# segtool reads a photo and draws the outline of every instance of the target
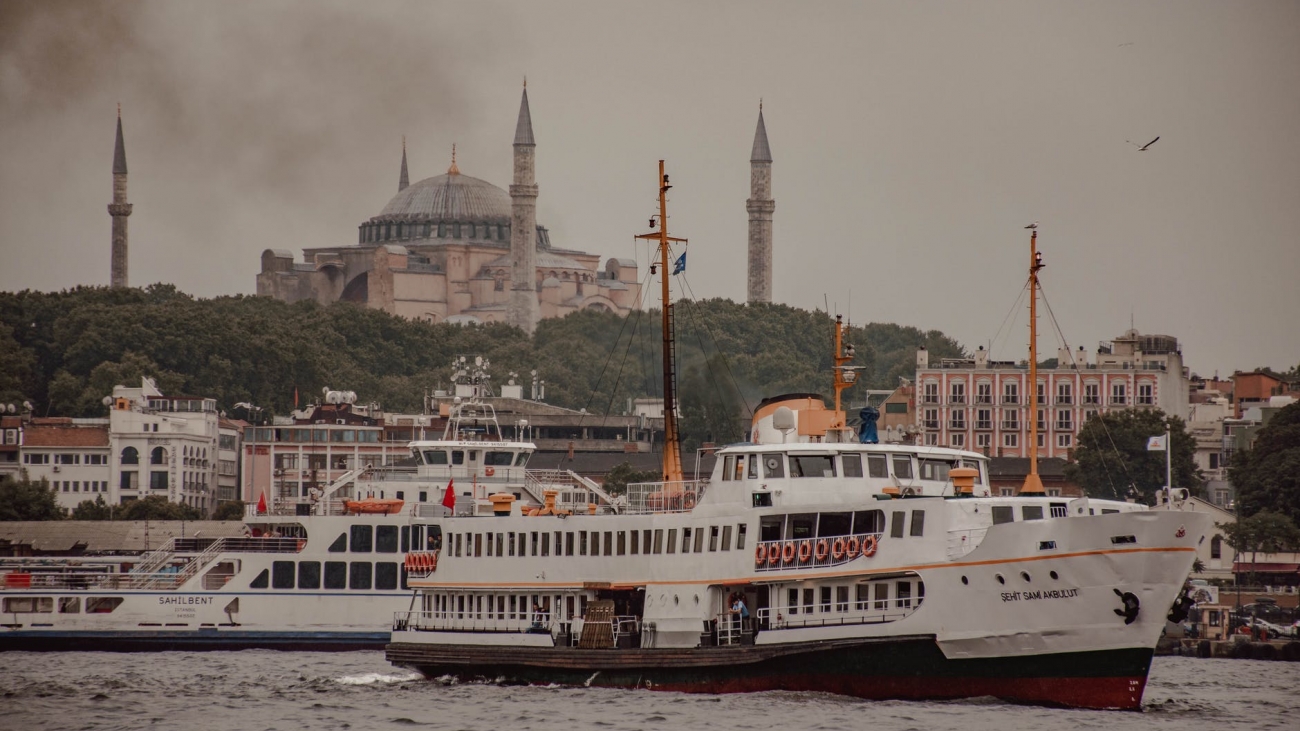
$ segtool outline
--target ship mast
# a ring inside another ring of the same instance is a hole
[[[831,428],[844,428],[846,421],[845,415],[842,410],[841,392],[855,383],[858,367],[846,365],[854,359],[854,348],[850,345],[846,347],[843,343],[843,334],[844,328],[842,315],[837,315],[834,327],[833,383],[835,416]]]
[[[1038,471],[1038,423],[1037,354],[1036,303],[1039,284],[1038,273],[1044,266],[1042,259],[1036,248],[1037,232],[1035,228],[1031,235],[1029,272],[1030,300],[1029,379],[1029,415],[1030,425],[1029,458],[1030,470],[1020,490],[1020,494],[1041,494],[1045,493]]]
[[[670,237],[667,229],[666,195],[670,187],[663,160],[659,160],[659,199],[658,230],[636,236],[637,239],[658,241],[662,300],[663,373],[664,413],[665,436],[662,471],[664,482],[680,482],[683,478],[679,439],[676,418],[675,373],[675,344],[672,307],[669,286],[669,242],[687,243],[687,239]]]

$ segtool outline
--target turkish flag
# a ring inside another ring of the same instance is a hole
[[[455,505],[454,480],[448,482],[449,483],[444,494],[442,505],[450,510],[454,510]]]
[[[257,506],[257,510],[258,514],[265,514],[267,511],[267,505],[264,492],[262,492],[259,497],[259,500]]]

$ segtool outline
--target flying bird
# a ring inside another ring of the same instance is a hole
[[[1139,145],[1131,141],[1127,141],[1128,143],[1133,145],[1138,148],[1139,152],[1148,150],[1147,149],[1161,138],[1158,136],[1152,140],[1144,145]]]

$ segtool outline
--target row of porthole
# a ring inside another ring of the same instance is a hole
[[[1020,575],[1023,581],[1027,583],[1031,582],[1032,578],[1028,572],[1022,571]],[[1006,580],[1001,573],[994,575],[999,584],[1006,585]],[[1050,579],[1059,580],[1059,575],[1055,570],[1049,571]],[[963,575],[960,579],[964,586],[969,584],[969,580],[967,576]]]

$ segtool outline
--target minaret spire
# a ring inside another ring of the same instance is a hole
[[[535,146],[525,80],[513,148],[513,182],[509,189],[512,200],[511,233],[511,291],[507,311],[507,322],[520,328],[529,334],[533,333],[539,318],[539,308],[536,281],[536,253],[537,245],[536,200],[538,192],[534,174]]]
[[[112,219],[112,230],[110,264],[110,287],[128,287],[128,239],[127,218],[131,215],[133,207],[127,200],[127,167],[121,116],[121,107],[119,102],[114,157],[112,169],[113,185],[113,201],[107,207]]]
[[[747,293],[747,301],[751,303],[772,302],[772,219],[775,203],[771,196],[771,170],[772,158],[765,127],[762,99],[751,155],[751,195],[746,204],[749,215]]]
[[[451,159],[451,163],[446,174],[453,175],[459,175],[460,173],[456,160],[456,146],[453,142]]]
[[[399,180],[399,192],[409,187],[409,180],[407,159],[406,142],[404,134],[402,140],[402,153],[401,166]]]

